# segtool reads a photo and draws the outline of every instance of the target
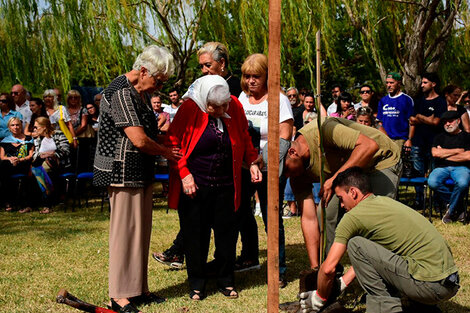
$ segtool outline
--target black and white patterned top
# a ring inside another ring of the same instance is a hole
[[[147,93],[145,102],[136,90],[128,80],[126,76],[122,75],[116,78],[104,91],[100,107],[100,128],[94,164],[94,176],[93,183],[97,186],[132,187],[144,187],[146,183],[151,183],[154,177],[155,157],[141,152],[136,148],[125,134],[123,128],[131,126],[142,126],[147,136],[156,141],[158,126],[150,102],[150,97]]]

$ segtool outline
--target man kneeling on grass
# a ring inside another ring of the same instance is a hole
[[[367,294],[367,312],[403,312],[401,297],[407,297],[413,306],[413,312],[440,312],[435,304],[453,297],[459,289],[459,277],[450,249],[445,240],[431,223],[426,220],[423,216],[407,206],[388,197],[376,196],[372,193],[369,179],[359,167],[352,167],[339,174],[333,182],[334,190],[347,212],[338,225],[334,242],[325,261],[320,268],[318,276],[317,290],[300,294],[302,313],[317,312],[324,307],[330,294],[335,276],[335,268],[347,250],[352,266],[340,280],[339,284],[342,292],[356,276],[360,284]]]

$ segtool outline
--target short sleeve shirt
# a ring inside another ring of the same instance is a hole
[[[98,140],[94,165],[94,184],[98,186],[131,187],[142,187],[153,181],[155,157],[141,152],[136,148],[125,134],[124,127],[143,127],[145,134],[153,140],[157,140],[158,127],[156,119],[150,104],[150,98],[147,94],[144,100],[129,82],[124,74],[118,77],[105,89],[100,108],[100,130],[98,134]]]
[[[323,159],[323,168],[326,178],[331,177],[349,158],[355,146],[360,134],[362,134],[374,140],[379,145],[379,150],[375,153],[370,162],[363,168],[368,171],[381,170],[394,166],[400,160],[400,151],[397,145],[392,141],[383,133],[377,129],[354,122],[346,119],[329,117],[325,119],[321,126],[322,130],[324,151],[325,155]],[[310,153],[310,161],[305,175],[291,178],[291,186],[297,200],[304,199],[307,195],[311,194],[311,186],[307,183],[318,182],[321,170],[319,162],[320,148],[318,136],[317,118],[299,130],[306,140],[308,144]]]
[[[50,121],[53,126],[54,126],[56,130],[60,130],[60,127],[58,122],[60,119],[60,112],[62,109],[63,118],[64,122],[69,122],[71,119],[68,111],[66,107],[61,105],[59,105],[57,109],[50,115],[49,116]]]
[[[428,117],[432,115],[436,117],[440,117],[447,109],[447,105],[446,101],[443,97],[439,96],[431,100],[427,100],[423,97],[415,101],[414,111],[413,115],[421,114],[422,115]],[[419,124],[415,126],[415,133],[412,139],[412,145],[420,147],[429,148],[431,147],[435,135],[439,133],[443,129],[439,126],[433,126],[425,124]]]
[[[402,257],[407,261],[409,274],[415,279],[425,281],[439,281],[456,272],[457,268],[454,262],[451,251],[446,241],[433,225],[424,217],[424,216],[403,204],[388,197],[372,195],[362,201],[355,207],[344,215],[337,227],[334,241],[346,245],[350,238],[358,236],[368,239],[382,246],[388,250]]]
[[[255,130],[259,139],[259,143],[253,143],[254,146],[260,148],[260,153],[267,142],[268,136],[268,101],[266,100],[258,104],[251,104],[249,101],[249,96],[244,92],[242,92],[239,97],[239,101],[242,103],[245,113],[247,119],[251,128]],[[279,124],[290,119],[293,119],[292,107],[288,99],[284,94],[280,94],[279,103]]]

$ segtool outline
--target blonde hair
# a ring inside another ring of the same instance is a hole
[[[241,85],[242,89],[245,93],[249,94],[249,90],[244,78],[245,75],[248,74],[264,75],[268,76],[268,58],[263,54],[257,53],[248,56],[245,60],[241,68],[242,74]],[[267,88],[267,78],[265,87]]]
[[[22,127],[22,120],[20,118],[16,117],[13,117],[9,119],[7,123],[7,128],[9,128],[12,122],[15,121],[19,122],[21,127]]]
[[[145,47],[142,53],[138,55],[133,65],[133,69],[138,71],[143,67],[148,70],[149,75],[154,76],[158,74],[163,75],[167,77],[173,75],[174,69],[174,64],[173,57],[169,50],[165,48],[154,45],[149,46]]]
[[[48,135],[52,135],[55,131],[55,129],[52,125],[49,119],[49,118],[40,116],[42,117],[40,117],[36,118],[35,122],[39,124],[41,126],[45,128],[46,132]]]
[[[78,96],[80,100],[79,103],[80,107],[82,105],[81,100],[82,100],[81,95],[77,90],[72,90],[74,89],[70,90],[67,94],[66,102],[68,107],[69,105],[69,97],[76,96]]]
[[[202,54],[209,53],[215,61],[220,63],[222,58],[225,60],[225,65],[228,66],[229,60],[228,50],[226,46],[223,44],[219,42],[208,42],[205,44],[198,50],[197,55],[198,59]]]

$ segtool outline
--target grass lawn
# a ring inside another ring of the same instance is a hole
[[[88,302],[101,305],[107,302],[108,236],[109,215],[106,207],[105,212],[101,212],[98,204],[88,208],[66,213],[57,210],[50,215],[41,215],[37,211],[27,214],[0,212],[0,312],[79,312],[65,305],[55,303],[55,298],[60,288],[65,288],[78,297]],[[236,273],[236,284],[241,296],[236,300],[230,300],[218,293],[214,282],[210,282],[207,289],[208,296],[204,301],[194,302],[189,299],[186,271],[171,270],[150,258],[149,263],[149,278],[150,290],[168,298],[168,302],[140,307],[145,312],[265,312],[267,288],[266,281],[266,236],[263,230],[262,219],[258,217],[262,269],[256,272]],[[439,305],[443,312],[470,312],[470,245],[469,226],[460,224],[444,225],[436,218],[433,223],[449,242],[459,269],[462,288],[452,300]],[[286,231],[286,245],[289,285],[280,291],[280,302],[294,301],[298,290],[298,273],[309,266],[304,246],[299,217],[284,220]],[[154,207],[151,252],[162,251],[170,246],[179,229],[177,212],[172,210],[167,214],[165,201],[158,199]],[[355,286],[356,295],[347,294],[344,300],[351,308],[354,298],[358,296],[360,288]],[[354,312],[365,312],[364,305],[359,305]]]

